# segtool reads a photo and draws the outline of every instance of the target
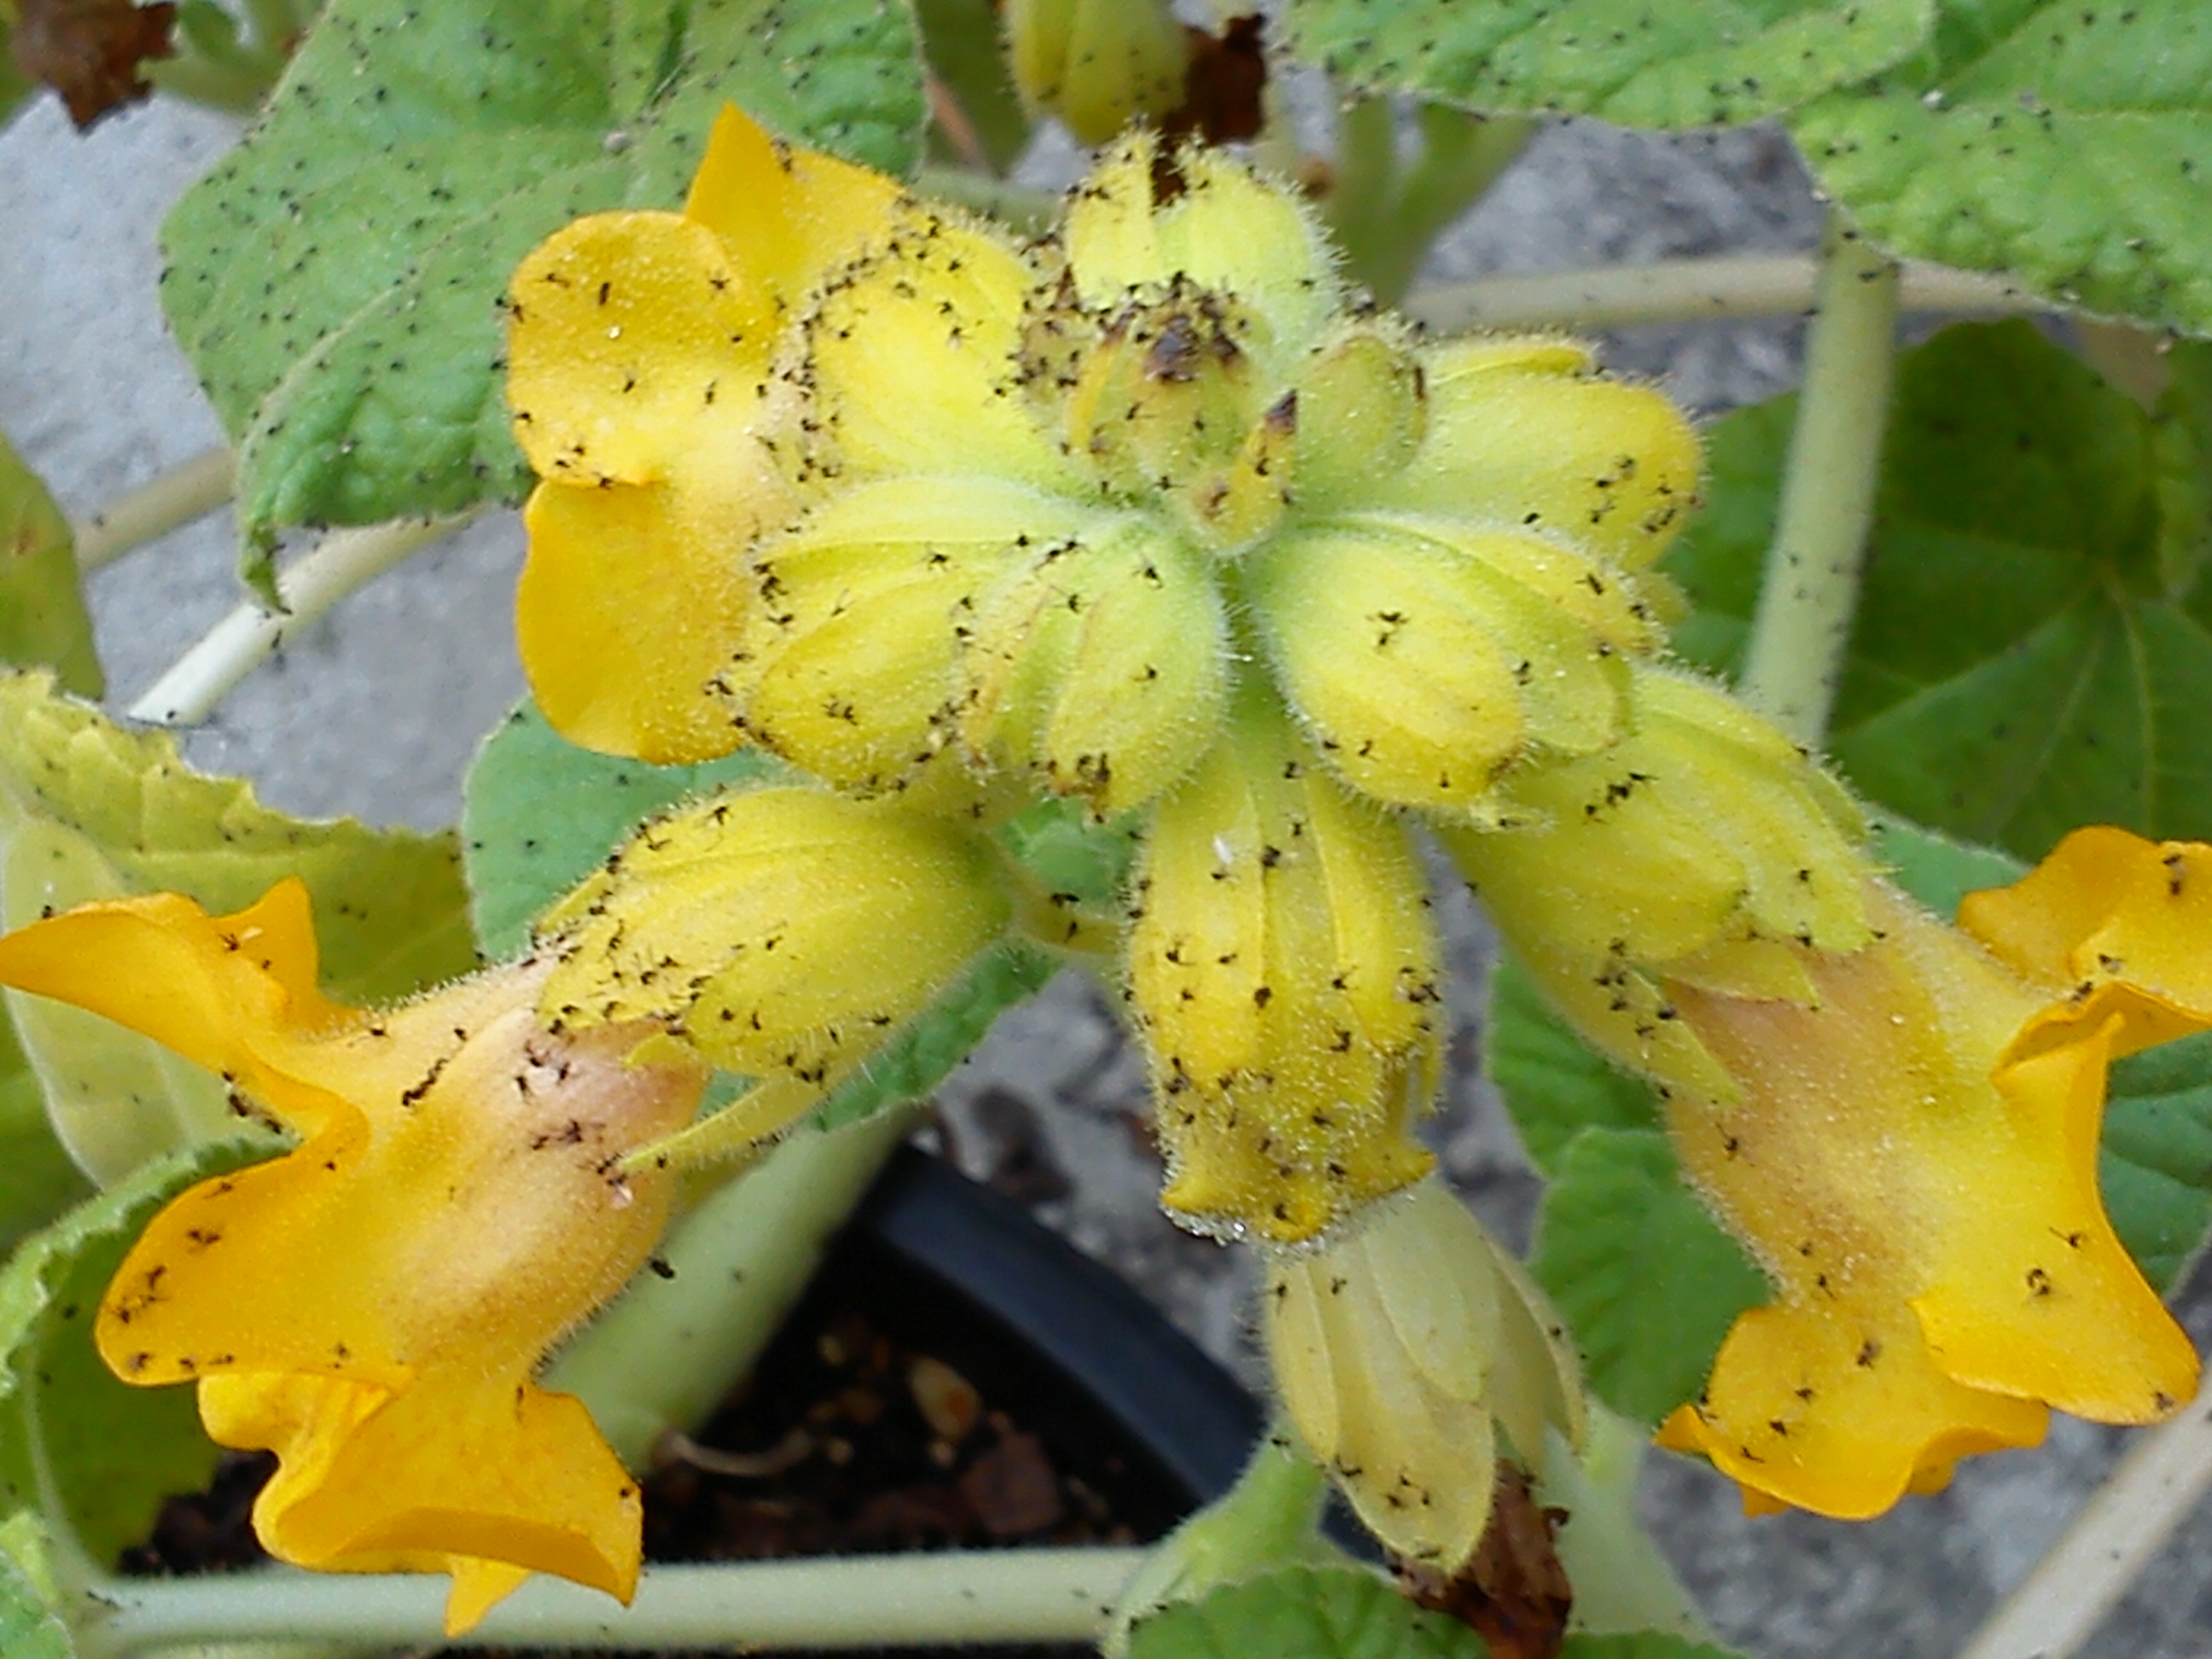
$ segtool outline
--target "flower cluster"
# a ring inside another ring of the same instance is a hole
[[[729,115],[686,215],[617,214],[579,222],[527,259],[514,281],[513,397],[520,435],[540,469],[521,612],[524,659],[548,714],[573,738],[663,760],[760,744],[840,791],[992,825],[1042,796],[1135,818],[1144,839],[1127,927],[1127,998],[1153,1064],[1173,1210],[1194,1226],[1288,1242],[1309,1239],[1430,1167],[1406,1125],[1427,1105],[1435,1078],[1437,951],[1401,808],[1473,826],[1507,821],[1506,784],[1523,770],[1604,750],[1631,730],[1638,659],[1657,649],[1662,586],[1646,573],[1695,493],[1698,448],[1682,417],[1656,392],[1595,378],[1583,347],[1539,337],[1430,344],[1352,303],[1302,203],[1218,153],[1126,139],[1074,194],[1057,235],[1028,246],[943,208],[855,185],[848,169],[776,148]],[[537,621],[604,607],[608,560],[631,566],[623,581],[708,593],[672,650],[586,655]],[[722,229],[739,179],[755,186],[747,235],[814,259],[803,299]],[[658,933],[633,926],[632,948],[658,953]]]

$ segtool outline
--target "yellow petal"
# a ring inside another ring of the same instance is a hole
[[[507,394],[519,441],[534,469],[545,478],[586,486],[653,482],[683,469],[687,457],[746,428],[755,415],[779,325],[774,300],[742,270],[714,232],[677,214],[632,211],[591,216],[564,227],[527,256],[511,281]]]
[[[790,307],[823,272],[885,231],[892,203],[903,192],[898,180],[830,155],[776,140],[733,106],[726,106],[718,116],[684,208],[684,216],[712,231],[760,289],[781,307]]]
[[[1701,465],[1698,439],[1679,410],[1657,391],[1609,381],[1566,378],[1545,362],[1448,376],[1430,385],[1427,432],[1420,452],[1407,466],[1378,485],[1379,505],[1447,514],[1500,527],[1519,526],[1558,535],[1635,570],[1658,558],[1697,498]]]
[[[1960,906],[1960,923],[2016,971],[2033,980],[2074,990],[2115,981],[2151,994],[2179,1018],[2159,1034],[2128,1032],[2117,1052],[2124,1053],[2194,1029],[2212,1019],[2212,954],[2204,945],[2212,936],[2212,845],[2185,842],[2153,842],[2116,828],[2100,826],[2075,831],[2030,874],[2010,887],[1969,895]]]
[[[165,893],[88,905],[0,938],[0,983],[70,1003],[118,1022],[239,1085],[294,1127],[311,1131],[346,1113],[345,1101],[322,1083],[297,1032],[343,1029],[361,1017],[324,1000],[316,987],[318,957],[307,889],[289,878],[245,911],[213,918],[189,900]]]
[[[1940,1373],[1931,1363],[1910,1310],[1841,1303],[1759,1309],[1740,1316],[1723,1346],[1704,1397],[1680,1408],[1662,1426],[1660,1445],[1703,1454],[1746,1489],[1816,1513],[1844,1519],[1866,1519],[1890,1509],[1908,1491],[1941,1486],[1959,1457],[2041,1442],[2049,1414],[2044,1405],[1968,1388]]]
[[[744,734],[714,686],[739,673],[736,662],[755,599],[744,550],[760,523],[755,514],[790,497],[764,464],[754,470],[760,489],[747,501],[674,482],[587,489],[541,484],[525,511],[531,546],[515,601],[518,646],[534,696],[550,723],[570,742],[603,752],[631,755],[659,765],[691,763],[720,757],[739,746]],[[740,435],[725,451],[728,483],[737,484],[757,447]]]
[[[641,1507],[636,1486],[607,1448],[580,1401],[508,1379],[464,1374],[425,1380],[394,1395],[320,1377],[248,1373],[211,1378],[202,1385],[201,1410],[211,1436],[225,1445],[276,1449],[283,1467],[256,1502],[255,1529],[274,1555],[297,1565],[333,1571],[387,1571],[394,1565],[453,1566],[459,1560],[551,1572],[628,1600],[638,1573]],[[485,1575],[479,1567],[458,1582],[450,1615],[480,1614],[505,1574]]]
[[[994,941],[1009,921],[1010,905],[988,845],[964,824],[811,787],[790,787],[710,797],[650,824],[544,923],[561,959],[544,993],[545,1012],[565,1028],[583,1029],[659,1016],[674,1024],[696,1050],[717,1064],[763,1081],[734,1109],[749,1139],[775,1132],[823,1096]],[[781,1103],[773,1121],[762,1109],[769,1099]]]

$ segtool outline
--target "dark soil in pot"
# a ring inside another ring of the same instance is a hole
[[[647,1559],[671,1562],[954,1548],[1147,1541],[1232,1481],[1260,1426],[1256,1409],[1233,1382],[1121,1282],[1074,1251],[1016,1206],[910,1150],[890,1165],[750,1379],[729,1398],[685,1455],[645,1481]],[[125,1557],[126,1571],[172,1572],[233,1569],[261,1559],[246,1517],[270,1459],[228,1459],[209,1492],[170,1502],[149,1542]],[[1016,1659],[1074,1659],[1090,1650],[1060,1645],[887,1650],[888,1659],[936,1659],[987,1652]]]

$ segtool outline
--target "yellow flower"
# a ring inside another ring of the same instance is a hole
[[[1184,28],[1164,0],[1010,0],[1004,11],[1008,57],[1017,88],[1030,112],[1056,112],[1081,143],[1095,145],[1112,137],[1133,118],[1163,118],[1182,105],[1190,52]]]
[[[518,594],[518,641],[542,709],[558,731],[580,744],[665,763],[726,754],[740,738],[702,690],[725,666],[753,593],[743,550],[753,536],[782,523],[796,503],[769,448],[776,420],[769,372],[786,319],[808,283],[878,228],[898,185],[866,169],[780,143],[730,108],[719,118],[684,213],[624,211],[587,216],[557,233],[527,257],[510,283],[509,397],[519,444],[544,481],[526,508],[531,551]]]
[[[1427,1179],[1376,1210],[1358,1230],[1316,1250],[1282,1255],[1270,1263],[1261,1304],[1263,1335],[1284,1405],[1309,1451],[1328,1468],[1364,1522],[1397,1556],[1454,1576],[1473,1554],[1488,1524],[1502,1428],[1509,1456],[1540,1473],[1550,1454],[1547,1430],[1577,1445],[1583,1436],[1584,1405],[1578,1368],[1559,1321],[1527,1273],[1438,1182]]]
[[[620,1169],[626,1152],[684,1123],[696,1109],[707,1073],[698,1061],[629,1063],[639,1025],[556,1038],[535,1016],[550,957],[491,969],[388,1012],[350,1010],[322,999],[307,890],[289,880],[246,911],[216,918],[172,894],[88,905],[0,939],[0,981],[101,1013],[225,1077],[242,1109],[266,1114],[302,1138],[295,1152],[186,1190],[155,1218],[119,1268],[98,1316],[95,1338],[109,1366],[131,1383],[197,1382],[207,1430],[222,1444],[276,1450],[281,1467],[255,1504],[255,1530],[278,1558],[320,1570],[450,1571],[449,1631],[465,1630],[532,1571],[552,1572],[628,1599],[639,1571],[639,1492],[574,1398],[538,1390],[532,1376],[548,1348],[619,1289],[649,1253],[666,1216],[673,1181]]]
[[[2201,965],[2206,914],[2185,878],[2212,848],[2154,846],[2115,830],[2084,831],[2018,887],[1970,899],[1955,929],[1924,914],[1867,870],[1841,791],[1763,723],[1686,679],[1649,696],[1646,727],[1603,757],[1532,780],[1519,797],[1541,823],[1516,833],[1449,839],[1505,934],[1583,1033],[1616,1060],[1657,1081],[1683,1170],[1773,1280],[1775,1301],[1741,1316],[1721,1349],[1706,1390],[1667,1420],[1662,1443],[1704,1454],[1744,1486],[1747,1503],[1861,1518],[1944,1484],[1960,1456],[2040,1440],[2050,1406],[2100,1421],[2140,1424],[2168,1413],[2194,1392],[2196,1355],[2115,1237],[2098,1194],[2096,1161],[2106,1066],[2114,1056],[2212,1022],[2212,978]]]

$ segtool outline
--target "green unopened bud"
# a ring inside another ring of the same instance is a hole
[[[1391,802],[1448,811],[1489,824],[1513,817],[1496,791],[1502,776],[1526,759],[1585,754],[1610,744],[1625,730],[1629,673],[1625,653],[1652,648],[1657,632],[1629,578],[1577,550],[1515,531],[1475,529],[1449,520],[1365,514],[1337,517],[1312,530],[1278,537],[1254,559],[1247,589],[1270,654],[1292,700],[1320,731],[1331,763],[1358,787]]]
[[[1272,1263],[1261,1307],[1267,1351],[1285,1407],[1310,1450],[1329,1469],[1363,1521],[1395,1555],[1451,1575],[1472,1556],[1489,1520],[1501,1428],[1511,1456],[1540,1473],[1547,1455],[1547,1429],[1578,1444],[1584,1428],[1579,1370],[1559,1322],[1524,1270],[1437,1181],[1430,1180],[1382,1207],[1352,1237]]]
[[[1142,519],[1107,519],[1075,538],[1032,549],[1028,568],[995,589],[963,626],[962,728],[970,748],[994,767],[1029,769],[1060,793],[1083,795],[1101,812],[1118,811],[1153,799],[1188,771],[1221,725],[1228,674],[1227,631],[1217,594],[1193,550]]]
[[[1182,106],[1189,55],[1187,33],[1162,0],[1006,0],[1005,17],[1009,55],[1016,85],[1030,112],[1056,113],[1083,144],[1101,144],[1136,118],[1159,119]]]
[[[1363,1205],[1417,1180],[1434,1162],[1407,1129],[1434,1094],[1439,1039],[1433,1017],[1439,965],[1419,869],[1402,827],[1351,795],[1274,715],[1252,712],[1158,808],[1149,836],[1129,950],[1131,1002],[1156,1075],[1157,1127],[1171,1168],[1163,1202],[1177,1218],[1198,1230],[1292,1243],[1313,1238]]]
[[[898,1026],[920,1011],[1006,927],[1011,910],[989,844],[961,824],[809,787],[772,787],[708,796],[649,824],[546,917],[541,931],[560,953],[540,1010],[556,1026],[580,1027],[658,1018],[689,1048],[721,1067],[761,1079],[755,1090],[683,1140],[686,1158],[739,1147],[777,1131],[826,1094]]]

